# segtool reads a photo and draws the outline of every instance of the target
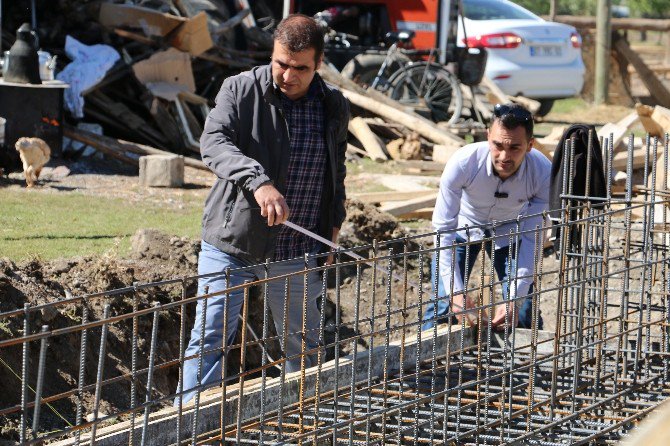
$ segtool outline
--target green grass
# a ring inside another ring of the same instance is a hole
[[[172,205],[168,208],[156,204],[134,203],[119,199],[96,197],[73,193],[47,193],[22,189],[17,191],[0,190],[0,257],[7,257],[15,261],[36,257],[43,260],[101,253],[114,249],[123,257],[129,252],[131,236],[140,228],[156,228],[173,235],[195,237],[199,236],[202,208],[202,203],[186,200],[179,206]]]
[[[570,113],[576,110],[583,109],[589,106],[583,99],[576,97],[572,98],[568,98],[555,101],[550,113],[549,118],[552,113]]]

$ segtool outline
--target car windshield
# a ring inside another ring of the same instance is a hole
[[[469,19],[474,20],[497,20],[516,19],[537,20],[537,17],[528,11],[518,6],[497,0],[467,0],[463,2],[464,16]]]

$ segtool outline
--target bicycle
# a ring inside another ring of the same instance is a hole
[[[401,31],[386,34],[386,40],[390,44],[379,67],[379,54],[370,54],[371,67],[360,70],[362,58],[347,64],[342,71],[343,75],[386,94],[390,97],[419,114],[437,122],[445,121],[450,124],[456,122],[460,117],[463,105],[463,100],[459,81],[452,73],[439,63],[434,62],[437,52],[433,49],[426,51],[406,51],[400,45],[408,45],[414,37],[414,32]],[[426,61],[420,58],[427,55]],[[354,76],[357,70],[359,76]]]

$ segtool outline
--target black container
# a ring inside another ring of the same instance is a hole
[[[53,81],[37,84],[10,83],[0,79],[0,115],[6,119],[5,138],[5,143],[11,150],[19,137],[38,137],[42,139],[50,146],[53,156],[59,156],[62,151],[62,139],[63,97],[64,89],[68,88],[68,84],[58,81]]]
[[[34,32],[26,22],[17,30],[16,41],[10,49],[7,61],[8,67],[5,72],[4,78],[6,82],[22,83],[41,84],[41,79],[39,73],[39,62],[36,45],[36,36]]]
[[[487,51],[483,48],[458,48],[457,53],[458,70],[457,75],[461,84],[471,86],[478,85],[481,81],[485,73],[487,58]]]

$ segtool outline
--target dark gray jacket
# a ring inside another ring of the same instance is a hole
[[[225,80],[216,99],[216,105],[207,118],[200,141],[202,160],[218,177],[206,201],[202,224],[202,239],[227,253],[251,262],[261,262],[273,257],[278,226],[268,227],[266,218],[261,216],[259,207],[253,193],[263,183],[271,180],[281,193],[285,194],[289,155],[289,130],[281,106],[281,101],[273,85],[270,65],[258,67]],[[326,135],[328,154],[321,205],[320,235],[331,240],[333,227],[340,227],[345,217],[344,201],[345,197],[344,179],[346,174],[345,157],[349,109],[348,102],[339,91],[324,82],[326,94],[324,100]],[[323,82],[317,73],[317,81]]]

